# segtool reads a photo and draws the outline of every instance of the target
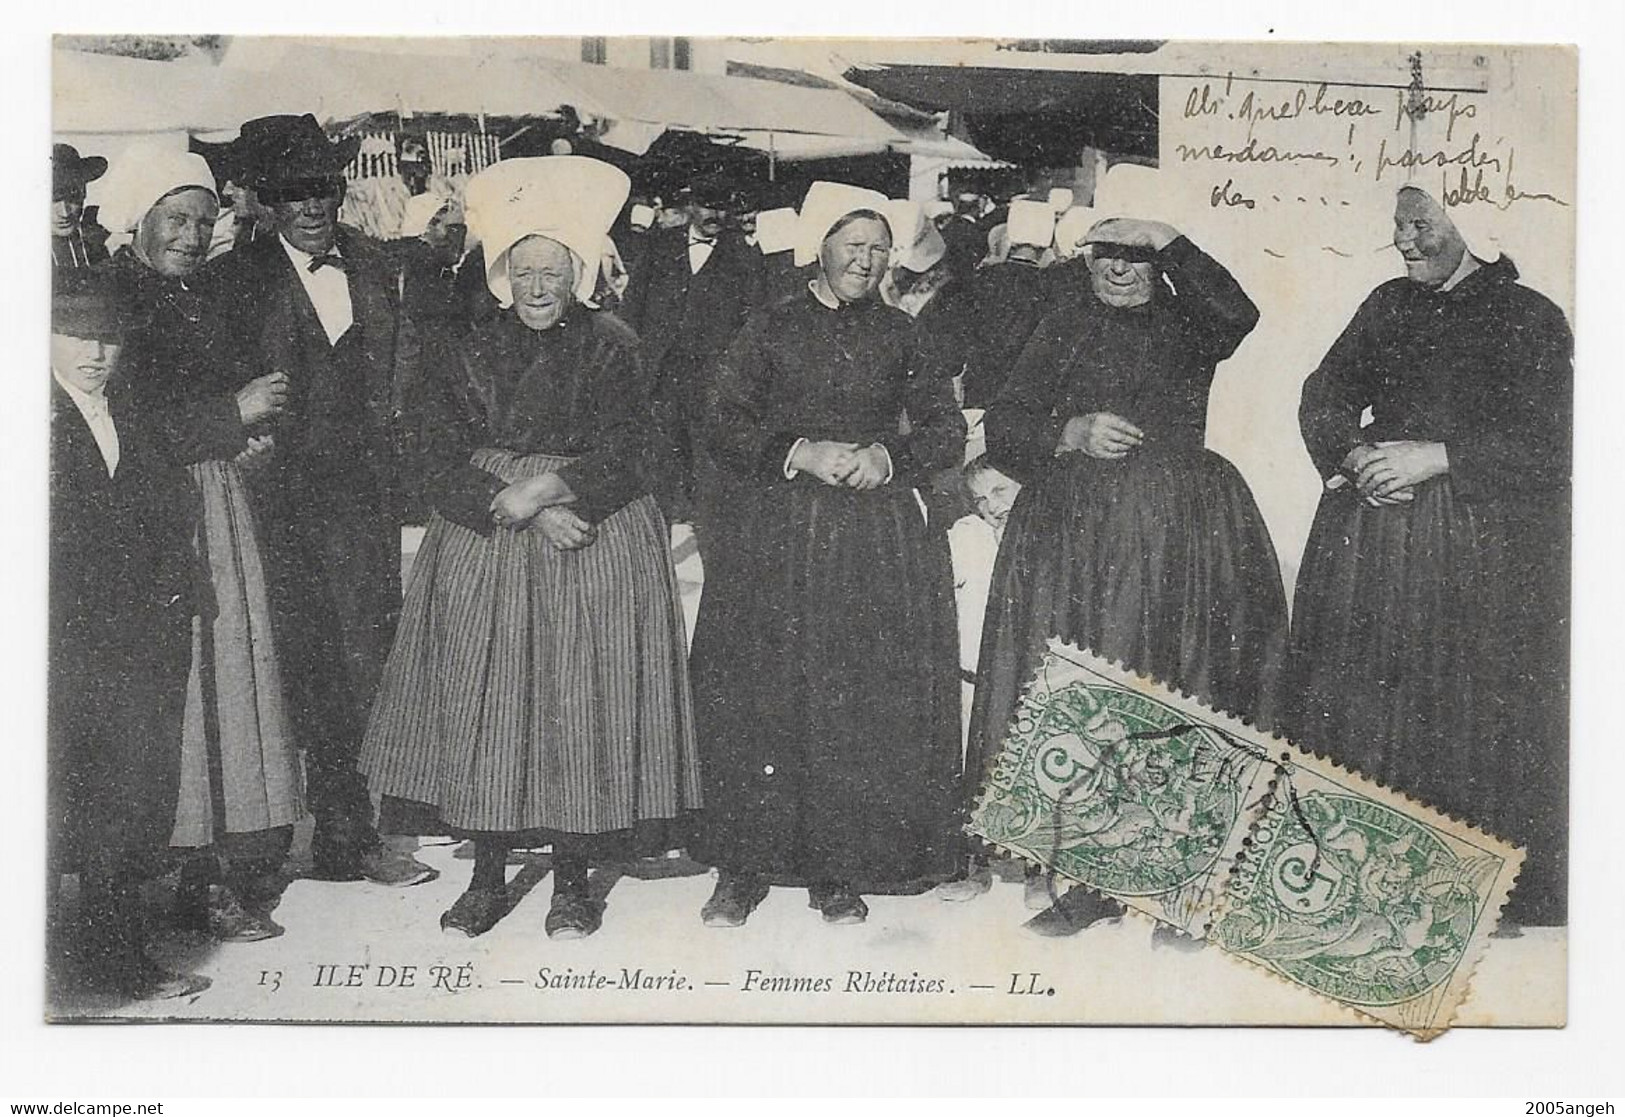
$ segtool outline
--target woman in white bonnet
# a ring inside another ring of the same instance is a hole
[[[274,642],[256,524],[247,501],[242,472],[273,449],[264,425],[283,409],[286,381],[279,373],[253,380],[234,363],[200,269],[205,262],[218,209],[215,179],[202,156],[165,148],[137,144],[115,161],[103,185],[101,215],[121,244],[110,263],[135,319],[119,387],[159,420],[172,459],[188,466],[200,497],[199,557],[213,587],[213,605],[196,621],[183,736],[182,782],[174,845],[194,852],[183,868],[177,906],[182,924],[223,941],[248,942],[280,935],[283,929],[270,917],[283,885],[280,872],[292,839],[292,826],[304,815],[300,771]]]
[[[1208,396],[1217,365],[1233,353],[1259,321],[1257,308],[1231,274],[1181,231],[1158,219],[1156,171],[1118,164],[1103,179],[1094,204],[1100,217],[1086,238],[1089,289],[1076,298],[1056,303],[1038,324],[984,418],[990,461],[1022,484],[1001,543],[983,633],[966,768],[972,780],[983,778],[1051,637],[1059,636],[1255,723],[1272,727],[1286,653],[1287,611],[1276,553],[1246,481],[1228,460],[1205,447]],[[1121,906],[1080,887],[1028,924],[1037,934],[1064,935],[1121,914]]]
[[[614,316],[591,306],[605,235],[629,192],[628,177],[608,164],[575,155],[506,160],[469,180],[467,218],[487,252],[487,284],[503,310],[468,335],[432,349],[428,363],[429,528],[411,573],[400,625],[363,742],[362,767],[374,789],[430,808],[450,830],[475,840],[476,856],[470,888],[441,916],[442,929],[458,935],[483,935],[510,909],[504,869],[509,849],[552,845],[553,899],[543,926],[548,937],[582,938],[600,927],[605,898],[589,890],[589,864],[663,852],[684,845],[680,825],[700,800],[681,611],[665,521],[650,494],[653,418],[634,334]]]
[[[1311,749],[1527,848],[1528,857],[1503,915],[1503,927],[1566,922],[1567,707],[1572,369],[1572,336],[1561,309],[1518,281],[1518,269],[1477,226],[1503,215],[1490,203],[1443,208],[1432,193],[1411,184],[1395,198],[1393,241],[1407,273],[1374,289],[1304,385],[1299,419],[1306,447],[1326,483],[1298,577],[1293,620],[1292,732]]]
[[[693,648],[697,722],[701,734],[708,810],[693,856],[719,868],[719,884],[700,914],[709,927],[738,927],[776,883],[807,885],[810,904],[831,924],[863,923],[869,911],[862,894],[950,874],[956,849],[959,742],[957,639],[946,523],[925,516],[913,488],[961,459],[966,431],[948,380],[923,371],[912,321],[877,298],[893,247],[888,201],[873,191],[820,181],[804,199],[795,261],[818,268],[801,293],[752,314],[720,363],[713,388],[708,447],[736,485],[736,545],[704,592]]]

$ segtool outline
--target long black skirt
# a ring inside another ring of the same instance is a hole
[[[1527,860],[1504,914],[1520,924],[1552,925],[1566,920],[1567,674],[1568,581],[1566,504],[1556,499],[1544,508],[1518,508],[1506,502],[1470,502],[1455,495],[1448,477],[1423,485],[1410,505],[1372,508],[1346,489],[1323,496],[1309,539],[1294,601],[1290,732],[1303,746],[1528,849]]]
[[[1276,725],[1288,640],[1287,612],[1279,567],[1266,527],[1245,482],[1230,462],[1211,451],[1194,450],[1103,461],[1074,452],[1058,459],[1047,475],[1025,486],[1015,501],[995,564],[971,717],[966,768],[973,798],[994,758],[1050,640],[1058,636],[1263,727]]]
[[[888,487],[866,494],[805,481],[745,492],[729,535],[733,553],[705,585],[691,659],[706,806],[703,834],[692,851],[697,858],[730,871],[763,873],[783,880],[838,881],[872,889],[951,874],[956,846],[959,745],[957,642],[951,563],[944,524],[927,520],[912,490]]]

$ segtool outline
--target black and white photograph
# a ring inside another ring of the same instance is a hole
[[[1396,1028],[1427,1040],[1453,1027],[1563,1028],[1569,1002],[1570,679],[1579,55],[1573,46],[1398,42],[599,36],[291,36],[61,33],[51,41],[50,382],[16,405],[50,432],[45,865],[10,865],[26,889],[44,868],[44,952],[43,1015],[48,1022],[1272,1025]]]

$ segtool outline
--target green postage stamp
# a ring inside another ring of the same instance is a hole
[[[1448,1028],[1522,863],[1524,853],[1510,844],[1059,640],[1051,644],[973,813],[970,830],[997,847],[1123,902],[1131,908],[1359,1013],[1426,1039]]]

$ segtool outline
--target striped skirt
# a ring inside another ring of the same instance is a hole
[[[180,789],[172,846],[186,848],[209,846],[224,834],[245,834],[294,823],[303,816],[300,764],[273,639],[267,590],[256,528],[239,470],[233,463],[212,460],[189,467],[202,499],[197,548],[208,570],[216,605],[214,615],[194,618],[191,665],[184,708]]]
[[[596,541],[577,551],[556,550],[540,531],[497,529],[485,537],[433,515],[412,571],[398,632],[364,738],[361,763],[373,791],[429,805],[454,829],[470,831],[605,834],[680,815],[699,806],[700,794],[684,629],[666,524],[652,498],[644,495],[598,524]],[[569,458],[481,449],[472,463],[510,482],[559,469]]]

